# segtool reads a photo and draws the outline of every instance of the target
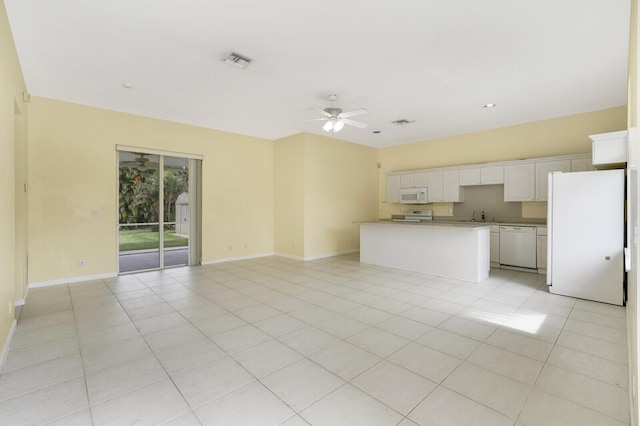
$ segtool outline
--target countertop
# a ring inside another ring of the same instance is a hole
[[[486,228],[490,228],[491,224],[487,222],[457,222],[453,221],[449,222],[441,221],[408,222],[402,221],[394,221],[390,219],[382,219],[375,221],[367,221],[353,222],[357,224],[389,224],[413,226],[443,227],[466,229],[473,229],[477,230]]]
[[[499,226],[503,225],[508,226],[520,226],[541,227],[547,227],[546,223],[519,222],[501,221],[487,221],[483,222],[479,221],[473,222],[462,221],[462,223],[478,223],[487,225],[492,226],[494,225]],[[435,223],[458,223],[461,221],[448,221],[436,220]]]
[[[368,223],[401,224],[428,226],[441,226],[469,228],[478,228],[496,226],[519,226],[542,227],[547,227],[546,223],[535,222],[531,221],[526,222],[506,221],[474,221],[476,222],[465,220],[447,220],[435,219],[431,221],[416,222],[394,221],[391,219],[380,219],[376,221],[356,221],[355,224]]]

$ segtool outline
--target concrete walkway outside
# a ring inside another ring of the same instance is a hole
[[[119,272],[123,273],[151,269],[155,269],[159,268],[159,255],[157,250],[155,251],[150,251],[126,253],[126,252],[119,255]],[[164,261],[165,267],[170,266],[188,265],[188,247],[183,248],[165,249],[164,254]]]

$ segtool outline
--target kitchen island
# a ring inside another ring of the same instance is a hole
[[[490,226],[482,223],[395,222],[391,221],[360,222],[360,262],[365,263],[478,283],[488,277],[490,266]]]

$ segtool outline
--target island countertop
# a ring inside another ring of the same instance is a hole
[[[490,265],[489,250],[491,224],[476,223],[400,222],[383,220],[358,222],[360,226],[360,262],[478,283],[488,278]]]
[[[377,224],[409,226],[422,226],[445,227],[468,229],[481,229],[490,228],[492,224],[484,222],[454,222],[432,221],[413,222],[411,221],[397,221],[380,219],[382,220],[362,221],[355,221],[354,224]]]

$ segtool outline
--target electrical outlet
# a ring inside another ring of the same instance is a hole
[[[14,306],[12,302],[9,302],[9,315],[13,314],[14,310]]]
[[[228,249],[230,250],[228,251],[232,251],[232,245],[229,245]]]
[[[79,263],[79,267],[83,268],[85,266],[85,262],[84,260],[80,260]]]

